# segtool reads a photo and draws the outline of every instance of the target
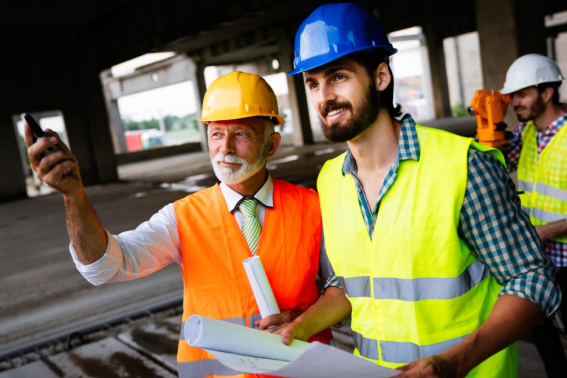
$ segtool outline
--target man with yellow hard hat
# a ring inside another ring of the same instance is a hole
[[[321,245],[322,221],[317,192],[271,178],[266,168],[267,159],[275,154],[281,140],[280,134],[274,132],[274,126],[285,123],[278,113],[276,95],[261,76],[234,71],[214,81],[204,96],[201,122],[209,123],[208,140],[213,168],[220,183],[190,195],[166,206],[134,230],[115,235],[108,233],[99,222],[82,185],[78,164],[72,153],[52,130],[52,138],[42,138],[34,144],[31,129],[26,125],[26,142],[31,165],[39,178],[63,194],[66,207],[71,254],[80,273],[94,285],[129,280],[145,276],[173,262],[180,264],[184,283],[184,302],[183,323],[194,314],[225,320],[253,328],[261,317],[244,269],[242,261],[254,255],[260,256],[281,312],[282,321],[288,321],[320,298],[315,282]],[[178,350],[178,369],[180,377],[236,376],[240,374],[225,367],[203,350],[191,347],[181,337]],[[327,328],[310,339],[326,343],[333,337]],[[44,150],[58,143],[62,150],[42,157]]]

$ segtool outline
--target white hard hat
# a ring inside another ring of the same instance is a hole
[[[524,88],[548,82],[555,82],[562,81],[564,77],[561,72],[559,66],[552,60],[544,56],[537,54],[528,54],[516,59],[507,72],[505,86],[499,91],[503,94],[508,94]]]

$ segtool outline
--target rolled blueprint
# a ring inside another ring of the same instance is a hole
[[[269,282],[261,261],[259,256],[254,256],[243,261],[244,266],[258,306],[261,314],[262,318],[275,314],[279,314],[280,311]]]
[[[213,319],[198,315],[193,315],[187,320],[184,331],[184,338],[189,345],[210,351],[217,351],[258,358],[286,361],[292,361],[300,355],[308,348],[309,344],[299,340],[293,340],[292,344],[288,346],[282,343],[281,336],[251,328],[249,328],[220,320]]]

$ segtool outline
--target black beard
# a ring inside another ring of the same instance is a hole
[[[531,105],[529,109],[529,113],[527,116],[523,117],[518,114],[517,117],[518,121],[523,123],[524,122],[532,121],[533,120],[543,113],[545,109],[545,105],[543,103],[540,96],[538,96],[537,100]],[[517,110],[518,107],[513,108]]]
[[[379,98],[374,82],[369,87],[365,97],[355,111],[351,103],[339,102],[330,102],[326,104],[324,109],[320,113],[325,117],[330,111],[343,108],[351,110],[352,115],[348,120],[336,123],[330,126],[321,118],[321,128],[327,140],[338,143],[349,141],[357,137],[370,127],[377,117],[380,109]]]

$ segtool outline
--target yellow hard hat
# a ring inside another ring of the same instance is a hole
[[[285,123],[283,119],[279,114],[276,96],[272,89],[269,85],[261,76],[235,71],[221,77],[215,80],[208,89],[204,98],[201,118],[198,120],[207,124],[212,121],[222,121],[252,117],[269,117],[275,125],[281,125]]]

